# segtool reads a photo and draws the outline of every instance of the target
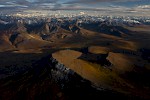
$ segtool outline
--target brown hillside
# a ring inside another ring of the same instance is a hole
[[[106,54],[111,50],[109,48],[100,46],[90,46],[88,49],[89,52],[95,54]]]
[[[52,55],[58,62],[63,64],[67,67],[71,69],[84,78],[90,81],[94,84],[99,87],[102,87],[112,89],[118,91],[122,91],[121,87],[123,86],[127,86],[127,88],[131,87],[133,86],[131,86],[113,72],[112,72],[108,69],[104,69],[104,68],[96,64],[93,64],[83,60],[79,59],[76,59],[81,56],[82,53],[76,51],[70,50],[61,50],[63,51],[59,51],[52,54]],[[124,92],[124,89],[123,90]]]

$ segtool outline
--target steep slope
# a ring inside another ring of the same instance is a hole
[[[48,35],[43,36],[43,39],[49,41],[54,42],[58,41],[63,40],[65,39],[73,36],[72,32],[66,31],[68,30],[62,29],[62,28],[57,26],[57,31],[53,33],[51,33]]]
[[[28,49],[35,48],[33,49],[38,48],[39,48],[44,46],[48,44],[48,42],[43,40],[39,37],[34,34],[22,33],[15,33],[10,36],[10,40],[14,46],[15,45],[17,48],[24,49]]]
[[[113,65],[114,66],[113,69],[114,70],[120,73],[123,73],[132,71],[135,66],[136,63],[138,66],[137,58],[134,57],[129,55],[118,53],[109,52],[109,54],[107,58]],[[141,66],[145,66],[143,65],[145,64],[141,65]]]
[[[80,59],[81,55],[83,55],[82,53],[77,51],[71,50],[62,50],[52,54],[52,57],[57,61],[65,66],[65,67],[70,69],[75,72],[83,78],[90,81],[91,83],[99,89],[105,90],[106,89],[119,92],[124,94],[126,95],[138,96],[144,99],[147,98],[149,98],[149,86],[147,82],[149,75],[150,77],[149,71],[147,71],[147,66],[150,65],[146,62],[144,62],[139,58],[137,59],[134,57],[122,54],[110,52],[107,58],[112,64],[110,67],[107,67],[101,66],[95,63],[91,63],[91,62]],[[146,86],[147,88],[142,89],[142,86]],[[144,81],[144,83],[140,81],[140,80]],[[139,78],[136,77],[138,76]]]
[[[9,36],[8,38],[7,34],[1,34],[0,37],[0,48],[2,51],[5,50],[10,50],[15,48],[11,43],[9,40]]]
[[[58,25],[54,23],[50,22],[52,23],[42,23],[31,25],[26,25],[29,33],[33,33],[38,35],[44,40],[48,41],[53,42],[65,39],[65,38],[70,37],[72,36],[72,32],[62,28]]]
[[[113,72],[112,72],[108,69],[101,68],[103,67],[96,64],[93,64],[83,60],[77,58],[80,57],[82,53],[76,51],[70,50],[63,50],[52,54],[53,57],[58,61],[63,64],[67,67],[71,69],[84,78],[90,81],[98,87],[101,88],[112,89],[120,92],[123,91],[124,91],[124,88],[121,86],[127,86],[125,87],[129,89],[133,86],[131,86]],[[120,90],[121,88],[121,91]]]
[[[27,54],[17,53],[7,53],[2,55],[0,55],[4,62],[3,63],[6,67],[0,70],[1,74],[0,81],[0,96],[1,100],[8,100],[13,99],[18,100],[23,99],[27,100],[29,99],[56,100],[79,100],[77,99],[97,100],[103,98],[107,99],[111,98],[116,99],[120,99],[125,98],[122,100],[126,100],[126,98],[131,98],[123,94],[109,90],[99,90],[92,86],[90,82],[84,79],[71,70],[71,69],[67,68],[62,64],[56,61],[51,55],[39,54],[35,54],[31,53]],[[8,61],[12,63],[7,63],[6,59],[10,59]],[[17,63],[16,61],[17,58]],[[4,76],[3,78],[1,77]]]
[[[86,28],[85,29],[100,33],[102,33],[115,36],[120,37],[122,37],[130,35],[130,32],[132,32],[127,29],[121,26],[116,26],[110,25],[104,22],[99,23],[97,22],[93,23],[95,22],[92,23],[90,23],[86,24],[88,23],[83,23],[82,26],[82,28]]]
[[[134,86],[138,89],[143,89],[140,91],[147,91],[147,93],[149,93],[148,91],[150,88],[150,84],[149,86],[150,82],[148,80],[150,76],[150,70],[148,66],[149,66],[149,62],[145,60],[144,60],[139,56],[130,55],[126,54],[117,53],[109,52],[109,54],[107,58],[112,64],[112,71],[116,72],[118,75],[122,77],[129,82],[133,84],[134,84]],[[147,87],[148,88],[143,88],[143,87]]]

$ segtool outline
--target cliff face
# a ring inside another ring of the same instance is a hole
[[[50,65],[53,65],[49,67],[51,67],[51,75],[50,76],[54,81],[58,83],[61,88],[65,87],[66,83],[70,81],[72,77],[77,76],[74,71],[73,71],[70,69],[66,67],[62,64],[57,61],[57,60],[52,57],[50,59]]]
[[[71,69],[71,67],[70,66],[66,66],[64,62],[62,62],[57,59],[52,56],[54,55],[46,55],[46,58],[45,56],[40,58],[33,63],[32,62],[31,68],[25,69],[23,70],[22,67],[19,69],[15,69],[15,68],[11,70],[20,71],[22,72],[13,73],[16,75],[9,76],[6,78],[1,79],[0,84],[0,98],[2,98],[2,100],[8,100],[12,99],[19,100],[23,98],[26,100],[37,100],[41,99],[48,100],[76,100],[81,99],[94,100],[98,100],[102,98],[109,99],[111,98],[116,99],[122,99],[126,100],[130,99],[134,97],[136,100],[136,96],[134,94],[133,96],[125,94],[119,91],[117,91],[117,89],[123,85],[127,92],[131,91],[126,88],[124,81],[111,71],[107,70],[107,67],[103,68],[94,64],[94,65],[88,62],[89,61],[84,61],[78,57],[76,56],[81,56],[81,52],[76,51],[72,51],[74,52],[73,56],[69,56],[69,53],[65,53],[66,57],[68,57],[64,60],[70,61],[66,59],[69,58],[74,58],[75,62],[73,63],[72,63],[76,69]],[[93,85],[94,81],[95,83],[99,82],[101,84],[98,84],[99,88],[94,84]],[[23,68],[25,68],[28,66],[23,66],[23,64],[19,65],[24,67]],[[133,93],[135,93],[136,89],[136,88],[131,89],[134,90]],[[109,84],[110,88],[106,88]],[[98,67],[100,68],[96,70],[97,66]],[[116,89],[116,91],[113,87],[113,85]],[[77,65],[75,67],[75,64],[79,64]],[[27,59],[29,60],[29,56]],[[97,76],[98,74],[98,78],[97,80]],[[82,67],[80,68],[77,67]]]
[[[108,88],[103,88],[102,84],[101,87],[94,84],[92,83],[94,82],[89,79],[91,77],[89,73],[85,73],[85,71],[81,69],[79,69],[81,73],[78,71],[71,69],[67,66],[66,66],[52,56],[50,57],[49,66],[48,66],[50,69],[49,76],[59,87],[64,93],[64,94],[68,96],[69,100],[84,99],[93,99],[98,100],[96,99],[104,98],[109,99],[111,97],[115,99],[120,98],[127,98],[129,97],[121,93],[112,90],[106,89]],[[83,76],[85,76],[90,76],[87,78]],[[80,66],[76,66],[77,68]],[[84,66],[87,67],[89,66]],[[75,55],[74,56],[75,58]],[[93,76],[94,78],[94,75]]]
[[[75,100],[79,99],[81,95],[83,96],[82,99],[88,97],[86,98],[90,97],[85,95],[90,94],[95,94],[91,92],[93,91],[98,91],[91,87],[91,86],[90,82],[84,79],[78,75],[73,71],[66,67],[62,64],[57,61],[50,55],[45,57],[44,57],[33,63],[31,68],[25,69],[12,69],[11,71],[17,72],[15,73],[12,75],[5,78],[1,79],[0,84],[0,89],[1,87],[0,94],[1,92],[0,96],[1,100],[13,100],[11,99],[19,100],[23,98],[26,100],[42,100],[40,99],[49,100]],[[21,71],[21,73],[20,73],[17,71]]]

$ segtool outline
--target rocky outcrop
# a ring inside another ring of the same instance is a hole
[[[51,62],[50,62],[52,66],[50,66],[51,68],[51,74],[54,80],[57,81],[57,82],[62,80],[67,81],[69,80],[69,76],[74,75],[74,72],[70,69],[65,66],[57,61],[57,60],[52,57],[50,59]]]

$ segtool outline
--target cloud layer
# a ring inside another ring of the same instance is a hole
[[[5,11],[15,11],[13,12],[28,10],[83,10],[100,11],[106,11],[119,12],[117,13],[121,12],[140,13],[140,12],[144,13],[145,12],[147,13],[150,8],[150,1],[148,0],[0,0],[0,12],[3,13]]]

